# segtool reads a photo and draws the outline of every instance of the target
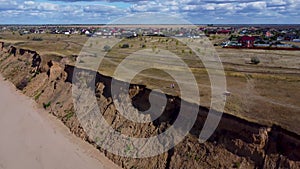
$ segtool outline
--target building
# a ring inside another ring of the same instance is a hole
[[[232,32],[229,30],[221,29],[223,30],[219,30],[218,29],[217,34],[230,34]]]
[[[239,38],[238,42],[242,44],[242,47],[246,47],[249,48],[254,47],[254,45],[256,38],[253,36],[243,36]]]

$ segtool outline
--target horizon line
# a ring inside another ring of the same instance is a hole
[[[211,23],[207,23],[189,24],[155,24],[113,24],[95,23],[68,23],[64,24],[58,23],[50,23],[32,24],[21,24],[13,23],[9,24],[9,23],[6,24],[0,23],[0,26],[11,26],[15,25],[22,26],[31,26],[39,25],[37,26],[44,25],[300,25],[300,23],[284,23],[280,24],[276,23],[277,24],[268,23],[264,24],[260,23],[251,24],[247,23],[217,23],[215,24]]]

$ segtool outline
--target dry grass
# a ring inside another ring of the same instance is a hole
[[[72,36],[57,34],[34,34],[24,35],[20,36],[19,33],[15,32],[14,34],[11,32],[7,31],[5,32],[1,32],[0,36],[2,41],[13,44],[15,46],[28,49],[33,50],[39,51],[40,54],[51,54],[65,56],[79,53],[81,48],[88,38],[86,36],[78,35],[72,35]],[[32,39],[40,37],[41,41],[36,41]]]
[[[228,97],[225,109],[226,113],[232,114],[248,120],[265,124],[278,124],[285,128],[295,132],[300,133],[300,129],[299,125],[300,121],[300,55],[300,51],[278,51],[250,50],[224,49],[217,47],[216,49],[223,63],[225,69],[227,82],[227,89],[232,95]],[[170,38],[148,37],[133,39],[124,39],[119,44],[123,44],[128,43],[130,47],[125,49],[119,47],[119,45],[113,46],[111,51],[105,57],[99,67],[99,71],[103,74],[112,76],[116,68],[124,58],[136,51],[143,50],[142,45],[146,45],[146,48],[159,55],[160,50],[168,50],[180,57],[191,69],[195,76],[199,87],[201,99],[201,104],[205,106],[210,106],[210,95],[211,91],[209,78],[203,65],[195,55],[186,45]],[[1,41],[8,42],[20,47],[36,50],[44,56],[48,58],[55,57],[64,57],[76,54],[78,55],[83,45],[87,41],[88,37],[77,35],[52,35],[48,34],[32,35],[26,35],[20,36],[16,34],[14,35],[10,32],[0,33]],[[172,77],[164,72],[156,69],[150,69],[139,74],[130,82],[144,84],[153,89],[160,89],[168,94],[176,95],[180,95],[179,88],[171,89],[170,83],[176,83]],[[185,72],[171,60],[167,58],[163,58],[157,62],[158,67],[169,69],[176,72],[180,73]],[[258,57],[262,63],[255,65],[247,64],[252,56]],[[133,66],[143,64],[143,60],[133,60],[131,63]],[[33,36],[42,38],[42,41],[32,41]],[[86,58],[82,58],[84,62],[94,62]],[[218,37],[217,40],[219,40],[227,37]]]

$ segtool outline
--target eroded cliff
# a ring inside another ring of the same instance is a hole
[[[109,158],[117,164],[125,168],[271,168],[300,168],[300,136],[275,125],[269,126],[253,123],[247,121],[224,113],[222,119],[215,133],[206,143],[202,144],[198,142],[198,137],[205,121],[208,112],[207,108],[199,106],[198,116],[195,124],[186,138],[174,148],[163,154],[154,157],[141,159],[127,158],[115,155],[104,150],[95,143],[100,139],[106,138],[92,138],[87,135],[81,126],[86,124],[80,124],[78,120],[73,106],[72,93],[72,80],[74,72],[74,66],[66,64],[65,60],[58,58],[47,58],[39,55],[38,52],[24,49],[18,49],[13,46],[5,47],[5,43],[0,43],[0,73],[26,95],[31,97],[42,107],[62,121],[74,134],[92,144],[101,151]],[[168,100],[163,113],[159,118],[150,123],[134,123],[121,116],[116,108],[111,95],[110,89],[112,78],[97,73],[95,85],[96,87],[95,93],[97,98],[97,102],[101,113],[112,127],[123,134],[133,137],[142,137],[147,138],[161,133],[171,126],[177,117],[180,106],[181,99],[173,96],[167,96]],[[134,105],[134,109],[141,110],[146,110],[149,106],[149,101],[148,97],[151,92],[146,86],[135,84],[130,84],[130,99],[122,104]],[[164,95],[158,93],[156,99],[160,99]],[[94,74],[89,70],[83,70],[89,74]],[[126,100],[121,94],[119,99]],[[128,111],[136,111],[129,108]],[[120,84],[125,83],[119,81]]]

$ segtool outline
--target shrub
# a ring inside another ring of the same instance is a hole
[[[17,89],[22,90],[25,88],[30,81],[29,78],[26,77],[24,78],[16,85]]]
[[[101,138],[97,137],[94,139],[95,143],[97,143],[101,140],[99,139]]]
[[[124,44],[120,47],[123,48],[129,48],[130,47],[129,44],[125,43],[127,44]]]
[[[233,166],[233,168],[240,168],[240,164],[241,166],[240,162],[235,162]]]
[[[46,109],[49,107],[50,107],[51,103],[51,101],[50,101],[46,104],[47,103],[43,103],[43,108]]]
[[[130,145],[126,145],[126,147],[124,151],[126,154],[130,152],[132,148]]]
[[[31,40],[36,41],[40,41],[44,40],[40,37],[33,37],[33,39]]]
[[[107,45],[106,44],[103,48],[104,51],[107,52],[111,50],[111,47]]]
[[[260,62],[259,58],[257,57],[252,57],[251,59],[251,63],[254,64],[259,64]]]

